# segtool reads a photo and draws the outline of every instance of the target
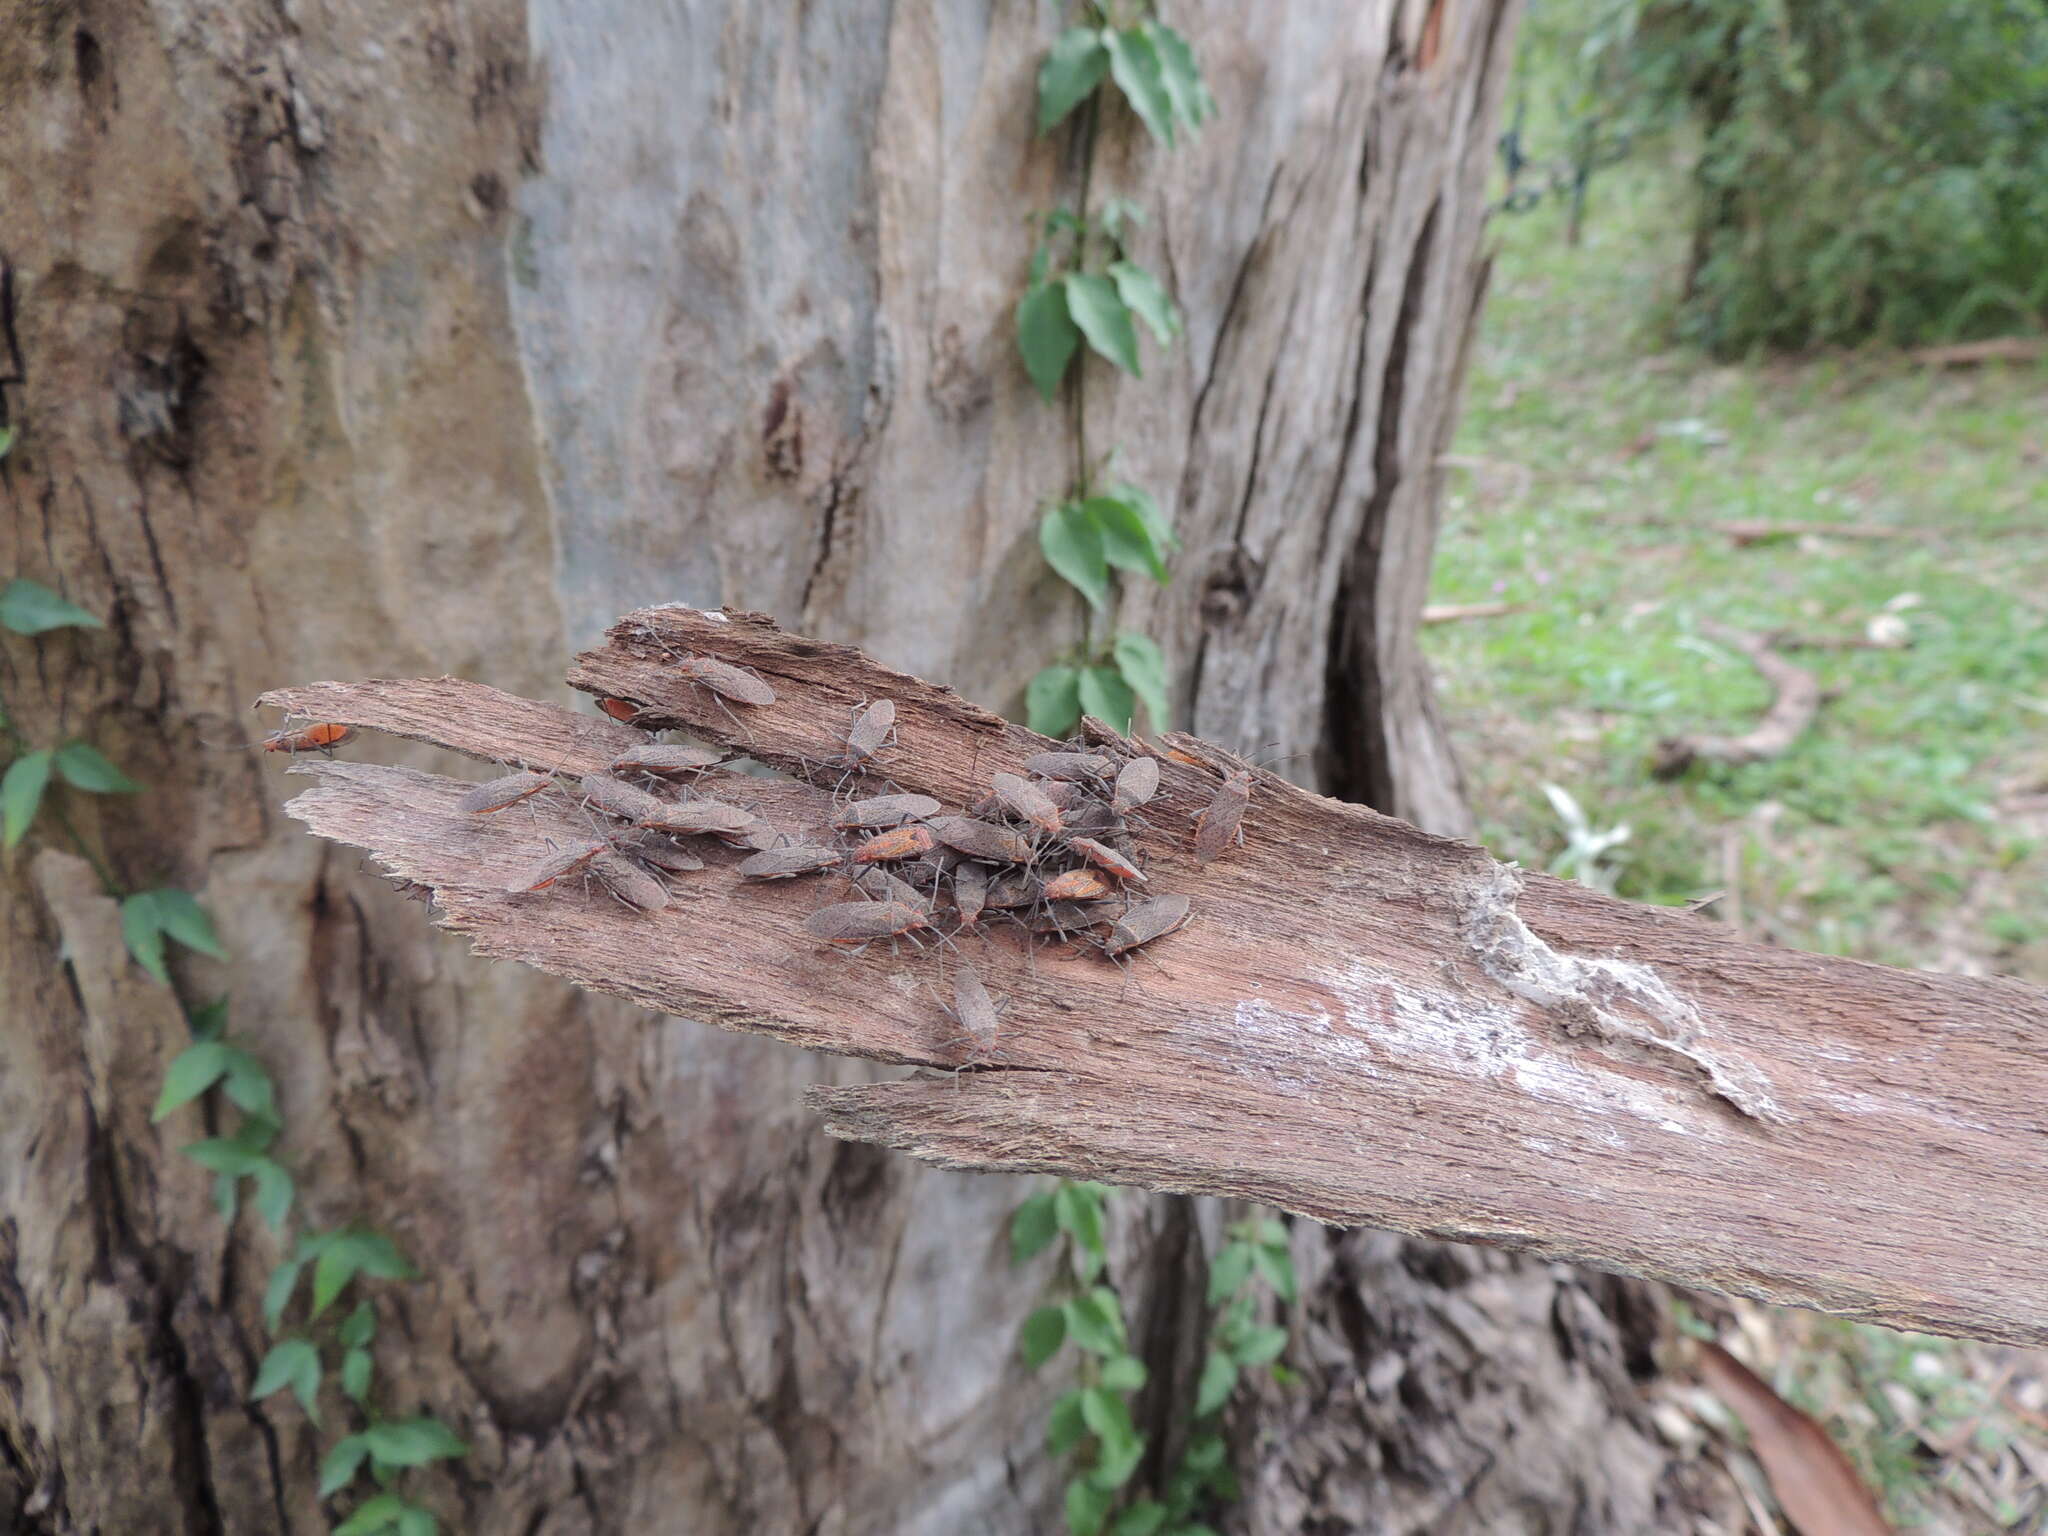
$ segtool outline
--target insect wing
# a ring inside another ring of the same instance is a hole
[[[480,814],[492,813],[516,804],[549,787],[552,782],[550,775],[537,772],[523,772],[500,777],[475,786],[460,797],[457,807],[466,812]]]
[[[1118,774],[1113,794],[1113,807],[1119,815],[1147,804],[1154,796],[1160,783],[1160,771],[1158,759],[1142,756],[1131,759]]]

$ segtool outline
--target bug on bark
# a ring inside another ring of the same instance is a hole
[[[589,863],[589,872],[604,888],[626,905],[644,912],[665,910],[670,901],[668,889],[660,880],[633,861],[610,849],[598,853]]]
[[[491,814],[515,805],[552,786],[554,781],[551,775],[537,771],[523,771],[478,784],[463,794],[457,802],[462,811],[475,814]]]
[[[610,844],[605,840],[597,839],[552,852],[516,877],[505,888],[508,894],[521,894],[541,891],[583,871],[600,855],[608,851]]]
[[[1107,777],[1114,766],[1113,759],[1105,755],[1070,751],[1054,751],[1031,755],[1024,762],[1025,771],[1050,779],[1076,781],[1099,781]]]
[[[670,803],[649,794],[648,799],[654,802],[652,809],[636,820],[641,827],[677,835],[712,835],[726,838],[751,832],[757,823],[754,815],[743,808],[709,798]]]
[[[1122,955],[1175,931],[1187,922],[1192,902],[1185,894],[1174,893],[1146,899],[1130,906],[1116,921],[1104,946],[1104,953],[1112,958]]]
[[[1157,758],[1141,756],[1132,759],[1119,771],[1114,786],[1111,805],[1117,816],[1126,815],[1148,803],[1156,795],[1160,780],[1160,768]]]
[[[993,776],[992,785],[996,797],[1009,812],[1049,835],[1058,833],[1062,827],[1062,811],[1038,787],[1019,775],[999,772]]]
[[[762,881],[782,880],[820,872],[838,866],[844,857],[837,849],[812,846],[792,846],[766,850],[752,855],[736,866],[743,879]]]
[[[962,927],[972,928],[977,926],[986,907],[990,883],[990,872],[986,866],[972,862],[962,862],[953,870],[952,889],[954,902]]]
[[[893,794],[850,802],[834,816],[831,825],[838,830],[884,830],[936,815],[941,808],[941,802],[930,796],[915,794]]]
[[[620,697],[600,697],[595,700],[596,707],[610,718],[630,725],[637,724],[640,716],[645,712],[642,707],[631,701]]]
[[[353,727],[336,722],[325,722],[273,732],[254,745],[266,753],[294,754],[311,750],[326,753],[354,738],[356,731]]]
[[[1228,772],[1208,806],[1198,816],[1194,830],[1194,843],[1197,862],[1205,864],[1221,854],[1233,839],[1242,842],[1241,823],[1250,799],[1251,779],[1249,771],[1240,769]]]
[[[866,900],[830,905],[810,914],[805,923],[806,932],[825,942],[847,948],[858,948],[881,938],[908,937],[929,926],[930,913],[918,907],[898,902]]]
[[[966,817],[937,817],[928,823],[931,832],[942,842],[971,858],[998,864],[1023,864],[1031,862],[1037,855],[1030,841],[1010,829]]]
[[[629,750],[613,760],[609,770],[613,775],[640,774],[662,779],[681,781],[694,778],[730,759],[732,754],[720,749],[660,744],[651,744]]]
[[[1025,925],[1031,932],[1039,934],[1062,934],[1073,933],[1114,921],[1118,913],[1102,911],[1103,902],[1053,901],[1045,903],[1026,917]]]
[[[589,774],[579,780],[579,791],[585,803],[612,816],[638,824],[646,824],[649,818],[658,816],[669,808],[670,803],[649,792],[605,775]]]
[[[1022,871],[1013,871],[993,878],[989,882],[985,899],[985,907],[997,910],[1011,910],[1029,905],[1039,900],[1043,884],[1034,876]]]
[[[616,851],[654,870],[672,873],[699,871],[705,867],[703,861],[677,844],[668,835],[649,829],[636,829],[619,834],[612,842]]]
[[[922,824],[909,824],[884,831],[869,839],[853,854],[852,862],[857,865],[870,865],[882,862],[915,858],[931,852],[935,845],[934,833]]]
[[[977,1056],[985,1060],[996,1046],[1000,1021],[999,1008],[972,966],[963,962],[955,976],[953,1006],[946,1011],[962,1028],[963,1034],[946,1043],[947,1047],[970,1042],[975,1049],[963,1066],[973,1064]]]
[[[1113,895],[1115,888],[1104,874],[1094,869],[1078,868],[1060,874],[1046,881],[1040,893],[1042,898],[1049,901],[1091,901]]]
[[[890,902],[915,907],[929,914],[933,907],[932,901],[906,881],[878,866],[870,866],[858,870],[851,877],[852,884],[864,894],[877,902]]]
[[[722,699],[755,707],[771,705],[777,700],[772,687],[757,675],[732,664],[714,658],[696,655],[685,655],[676,662],[676,668],[682,675],[704,687]]]
[[[1067,847],[1080,855],[1092,865],[1116,875],[1119,879],[1140,883],[1148,883],[1148,878],[1131,859],[1101,841],[1083,837],[1073,837],[1068,840]]]

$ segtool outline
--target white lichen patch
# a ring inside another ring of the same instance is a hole
[[[1768,1078],[1751,1063],[1727,1056],[1712,1045],[1709,1026],[1695,1006],[1653,968],[1619,958],[1573,956],[1560,953],[1531,931],[1515,909],[1522,882],[1512,867],[1494,865],[1490,876],[1467,897],[1460,930],[1482,972],[1510,992],[1542,1009],[1570,1035],[1590,1035],[1604,1042],[1621,1042],[1686,1059],[1704,1075],[1713,1092],[1740,1111],[1757,1119],[1783,1121],[1789,1118],[1771,1096]]]
[[[1623,1115],[1679,1137],[1711,1134],[1716,1128],[1692,1098],[1629,1074],[1566,1056],[1531,1032],[1515,1008],[1485,998],[1420,990],[1395,980],[1369,962],[1355,959],[1341,969],[1318,972],[1316,978],[1339,1002],[1353,1037],[1369,1041],[1370,1048],[1465,1077],[1506,1080],[1528,1095],[1568,1106],[1583,1117],[1590,1135],[1614,1148],[1627,1144],[1612,1118]]]

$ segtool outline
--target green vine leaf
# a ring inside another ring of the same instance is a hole
[[[1213,1307],[1235,1294],[1250,1275],[1253,1259],[1252,1246],[1236,1240],[1225,1244],[1210,1267],[1207,1301]]]
[[[1056,1400],[1049,1414],[1045,1445],[1048,1455],[1055,1457],[1065,1455],[1077,1445],[1087,1432],[1080,1405],[1081,1391],[1074,1388]]]
[[[260,1216],[274,1231],[281,1230],[289,1214],[295,1199],[295,1185],[288,1171],[273,1159],[266,1157],[251,1170],[256,1182],[256,1205]]]
[[[202,1041],[185,1049],[171,1062],[152,1115],[152,1123],[160,1122],[178,1108],[203,1094],[227,1073],[234,1049],[218,1041]]]
[[[1081,712],[1078,689],[1079,675],[1076,668],[1061,665],[1044,668],[1031,680],[1026,690],[1027,724],[1029,729],[1055,739],[1065,738],[1078,723]]]
[[[11,426],[0,427],[0,458],[5,458],[12,448],[18,434],[18,429]]]
[[[1019,1338],[1020,1352],[1028,1369],[1035,1370],[1060,1349],[1067,1336],[1067,1321],[1064,1309],[1059,1306],[1046,1306],[1038,1309],[1028,1316],[1021,1328]]]
[[[1147,525],[1157,546],[1164,551],[1171,552],[1180,549],[1180,543],[1164,513],[1150,493],[1131,483],[1119,483],[1111,488],[1111,493],[1130,505]]]
[[[1238,1367],[1226,1354],[1212,1350],[1207,1356],[1199,1384],[1195,1412],[1197,1418],[1205,1417],[1219,1410],[1228,1399],[1236,1384]]]
[[[130,952],[158,981],[169,984],[164,939],[166,934],[191,948],[221,959],[227,958],[207,913],[189,893],[169,888],[135,893],[122,902],[123,933]]]
[[[1169,578],[1162,553],[1155,544],[1151,529],[1136,509],[1120,497],[1106,495],[1089,498],[1083,505],[1084,511],[1094,518],[1101,530],[1105,555],[1110,564],[1119,568],[1143,573],[1164,584]]]
[[[356,1434],[346,1437],[335,1445],[322,1462],[317,1496],[324,1499],[351,1483],[371,1451],[364,1435]]]
[[[153,898],[159,922],[164,932],[184,946],[221,960],[227,958],[209,915],[192,895],[176,888],[163,888],[147,894]]]
[[[1253,1367],[1270,1363],[1284,1350],[1288,1339],[1287,1330],[1276,1326],[1264,1326],[1251,1328],[1235,1345],[1232,1351],[1233,1358],[1240,1367]]]
[[[1097,1286],[1082,1295],[1070,1298],[1064,1303],[1068,1334],[1081,1349],[1107,1358],[1125,1353],[1125,1331],[1119,1299],[1113,1291],[1104,1286]]]
[[[1160,346],[1167,346],[1180,332],[1182,324],[1178,311],[1163,287],[1149,271],[1125,259],[1110,264],[1107,270],[1124,304],[1146,322]]]
[[[1038,79],[1038,131],[1042,136],[1061,122],[1099,86],[1109,67],[1110,59],[1103,32],[1091,27],[1073,27],[1062,33],[1041,63]]]
[[[316,1255],[312,1312],[313,1318],[320,1316],[359,1272],[380,1279],[413,1279],[417,1273],[388,1237],[367,1229],[352,1227],[328,1236]],[[381,1460],[393,1460],[379,1451]]]
[[[1114,1500],[1114,1492],[1096,1487],[1087,1478],[1075,1478],[1069,1482],[1065,1491],[1065,1515],[1071,1536],[1099,1536]]]
[[[84,742],[70,742],[59,748],[55,757],[55,766],[64,779],[74,787],[90,793],[109,794],[139,793],[142,787],[123,773],[99,751]]]
[[[0,627],[21,635],[36,635],[51,629],[66,627],[105,628],[102,620],[38,583],[24,579],[15,579],[0,594]]]
[[[1154,45],[1161,68],[1162,81],[1175,113],[1191,130],[1196,129],[1216,110],[1214,99],[1203,80],[1191,46],[1185,36],[1170,26],[1156,21],[1148,21],[1140,25]]]
[[[1130,1505],[1118,1519],[1112,1529],[1111,1536],[1156,1536],[1169,1516],[1166,1506],[1152,1500],[1140,1500]],[[1179,1536],[1185,1536],[1184,1530]]]
[[[263,1314],[266,1326],[272,1333],[277,1330],[303,1270],[303,1263],[295,1259],[281,1262],[273,1271],[267,1284],[263,1305]]]
[[[18,844],[38,811],[49,780],[54,754],[46,749],[26,753],[10,764],[0,782],[0,824],[4,824],[4,846],[10,850]]]
[[[1171,148],[1175,143],[1173,102],[1166,87],[1162,63],[1153,39],[1140,27],[1113,32],[1107,41],[1112,78],[1155,139]]]
[[[1012,1217],[1010,1230],[1012,1263],[1019,1266],[1041,1252],[1056,1239],[1058,1230],[1053,1191],[1044,1191],[1027,1199],[1018,1206]]]
[[[387,1492],[376,1495],[358,1507],[343,1524],[335,1528],[333,1536],[373,1536],[386,1531],[396,1531],[402,1536],[407,1536],[403,1522],[406,1511],[417,1509],[399,1494]]]
[[[1118,669],[1091,665],[1083,671],[1078,688],[1083,711],[1100,719],[1121,733],[1129,734],[1136,706],[1136,694]]]
[[[378,1461],[397,1467],[415,1467],[437,1460],[459,1458],[467,1454],[469,1448],[448,1426],[432,1416],[420,1416],[410,1419],[377,1423],[362,1433],[369,1450]]]
[[[1027,372],[1044,400],[1051,403],[1081,342],[1082,336],[1069,312],[1068,297],[1063,283],[1037,281],[1025,294],[1017,309],[1017,341]]]
[[[1041,550],[1055,571],[1078,589],[1096,610],[1104,609],[1109,598],[1108,568],[1100,526],[1081,504],[1066,502],[1050,507],[1040,525]]]
[[[310,1420],[317,1426],[321,1423],[317,1396],[323,1372],[318,1350],[312,1342],[303,1338],[294,1337],[281,1340],[271,1348],[260,1365],[250,1396],[250,1401],[258,1401],[289,1385]]]
[[[1128,1392],[1141,1389],[1147,1378],[1147,1369],[1142,1361],[1131,1355],[1120,1355],[1110,1360],[1103,1366],[1099,1380],[1100,1386],[1116,1391]]]
[[[366,1348],[375,1338],[377,1321],[375,1306],[368,1298],[360,1300],[349,1316],[338,1329],[337,1336],[339,1342],[347,1348]]]
[[[1166,659],[1158,644],[1148,636],[1127,632],[1117,635],[1113,645],[1113,655],[1121,675],[1143,702],[1154,732],[1172,728]]]
[[[1060,280],[1065,288],[1069,313],[1092,349],[1134,377],[1142,377],[1136,333],[1131,314],[1110,278],[1098,274],[1069,272]]]
[[[344,1355],[341,1376],[343,1390],[350,1399],[360,1405],[367,1400],[373,1372],[373,1360],[368,1350],[361,1348],[350,1348]]]

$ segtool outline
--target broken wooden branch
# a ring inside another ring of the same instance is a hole
[[[443,923],[478,947],[659,1010],[835,1052],[923,1068],[959,1066],[958,1028],[941,1006],[964,959],[1008,1007],[982,1070],[811,1090],[828,1129],[956,1167],[1041,1172],[1262,1201],[1321,1220],[1531,1249],[1562,1259],[1908,1327],[2048,1344],[2048,1235],[2038,1192],[2047,1185],[2048,994],[2009,982],[1904,971],[1736,942],[1720,926],[1497,864],[1483,852],[1256,772],[1243,845],[1201,865],[1189,853],[1192,827],[1232,759],[1189,737],[1164,737],[1160,789],[1136,838],[1154,889],[1188,894],[1194,920],[1122,968],[1076,946],[1029,948],[997,927],[921,951],[832,954],[804,932],[805,917],[841,893],[816,879],[744,885],[715,848],[662,912],[636,913],[596,888],[506,895],[508,879],[554,843],[590,836],[586,812],[552,794],[486,817],[457,810],[464,782],[360,761],[307,762],[316,782],[289,806],[313,831],[367,850],[392,876],[431,887]],[[1046,742],[937,687],[750,616],[669,607],[632,613],[574,664],[570,680],[651,726],[680,728],[828,783],[854,707],[893,698],[898,736],[875,767],[897,786],[962,808]],[[323,683],[265,696],[291,713],[436,742],[480,758],[574,774],[600,770],[640,731],[448,680]],[[720,786],[789,837],[813,835],[829,817],[831,795],[808,782],[739,777]],[[751,668],[774,687],[775,703],[729,711],[677,669],[686,653]],[[1113,756],[1142,749],[1091,726]]]
[[[1736,736],[1682,735],[1660,741],[1652,765],[1657,778],[1676,777],[1698,761],[1738,764],[1768,760],[1782,755],[1813,722],[1823,697],[1816,675],[1775,654],[1768,637],[1736,631],[1704,621],[1699,628],[1708,637],[1743,653],[1775,690],[1773,702],[1755,728]]]

